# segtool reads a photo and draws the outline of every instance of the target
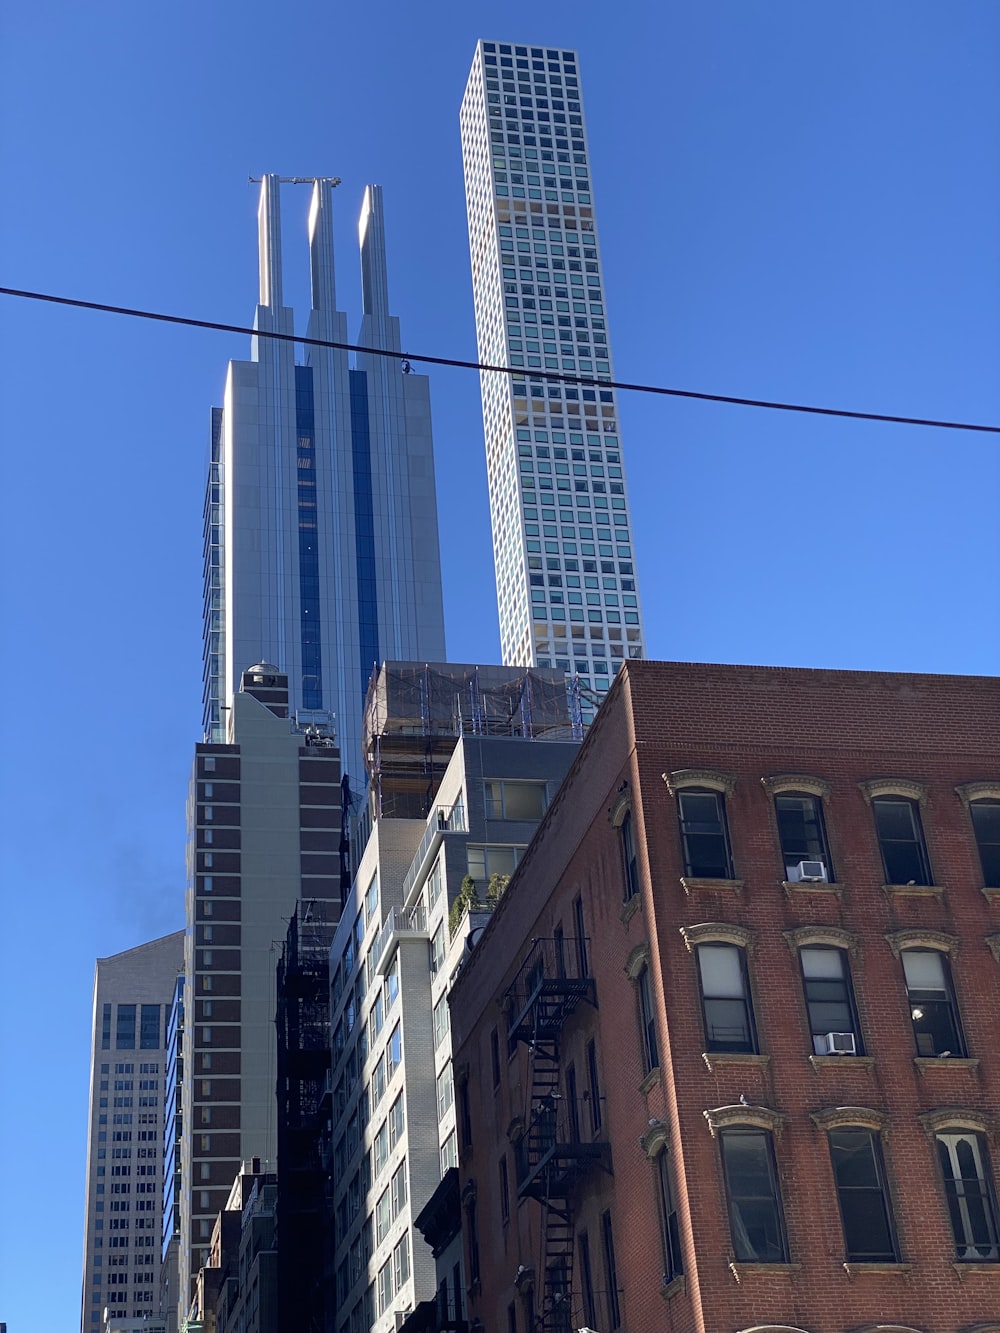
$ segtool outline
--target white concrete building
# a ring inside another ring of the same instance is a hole
[[[614,376],[576,53],[572,51],[481,41],[477,46],[460,114],[479,360],[512,369],[512,373],[482,373],[481,385],[503,660],[508,664],[550,665],[577,675],[593,691],[603,694],[624,658],[644,657],[644,641],[615,391],[603,385]],[[540,378],[543,371],[582,377],[587,383],[570,385]]]
[[[577,751],[574,741],[464,735],[458,740],[427,820],[382,818],[375,823],[331,950],[331,992],[333,1117],[332,1186],[336,1238],[335,1265],[337,1333],[387,1333],[422,1302],[436,1301],[460,1319],[464,1303],[464,1281],[457,1263],[442,1270],[414,1223],[459,1155],[461,1087],[457,1091],[451,1062],[448,990],[465,949],[469,928],[483,917],[453,908],[466,875],[474,878],[484,911],[491,877],[510,875]]]
[[[178,975],[183,965],[183,931],[178,932],[97,961],[95,974],[86,1201],[86,1226],[80,1333],[101,1333],[108,1321],[115,1327],[153,1316],[158,1306],[163,1192],[163,1114],[166,1068],[166,1025]]]

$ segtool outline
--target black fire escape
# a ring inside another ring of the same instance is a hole
[[[277,1075],[278,1113],[277,1214],[278,1238],[278,1333],[324,1333],[333,1319],[324,1150],[330,1116],[329,950],[336,924],[327,920],[325,902],[301,905],[291,919],[277,972]]]
[[[588,941],[560,937],[535,939],[505,998],[510,1018],[509,1036],[528,1045],[531,1103],[525,1130],[517,1148],[518,1196],[536,1198],[542,1206],[542,1235],[541,1292],[531,1333],[568,1333],[571,1328],[574,1240],[573,1204],[575,1191],[582,1178],[595,1169],[610,1170],[610,1150],[607,1142],[585,1140],[581,1131],[581,1108],[589,1118],[589,1113],[562,1087],[560,1045],[564,1027],[582,1001],[596,1007],[596,987],[587,965]]]

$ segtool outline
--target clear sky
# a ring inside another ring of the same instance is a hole
[[[365,182],[385,186],[392,302],[408,349],[470,358],[475,350],[458,128],[458,104],[478,36],[579,48],[614,358],[620,379],[921,416],[1000,423],[1000,83],[1000,7],[992,0],[621,0],[615,5],[514,0],[492,7],[456,0],[369,4],[235,0],[13,0],[1,21],[0,284],[243,324],[256,300],[255,196],[247,174],[338,175],[339,296],[359,323],[356,215]],[[93,960],[182,925],[185,783],[200,719],[201,517],[210,407],[220,401],[227,358],[247,355],[246,340],[0,299],[4,489],[2,532],[4,719],[2,876],[5,952],[0,1111],[0,1315],[12,1333],[63,1333],[78,1322]],[[998,669],[998,439],[625,396],[621,416],[648,643],[656,658],[973,673]],[[477,376],[434,370],[432,384],[449,654],[456,660],[497,661],[499,650]],[[292,297],[305,305],[305,191],[285,191],[283,223]]]

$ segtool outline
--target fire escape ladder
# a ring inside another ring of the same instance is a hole
[[[573,1216],[569,1208],[547,1199],[543,1201],[543,1246],[542,1303],[536,1319],[536,1333],[570,1333],[572,1327],[571,1316],[572,1308],[573,1262],[575,1237]]]

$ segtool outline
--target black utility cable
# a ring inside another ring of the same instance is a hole
[[[460,359],[395,351],[248,327],[81,300],[32,291],[0,287],[0,295],[4,295],[167,323],[388,358],[409,364],[413,362],[481,371],[569,385],[612,389],[694,400],[829,417],[994,434],[1000,435],[1000,426],[849,410],[709,393],[547,371],[501,366]]]

